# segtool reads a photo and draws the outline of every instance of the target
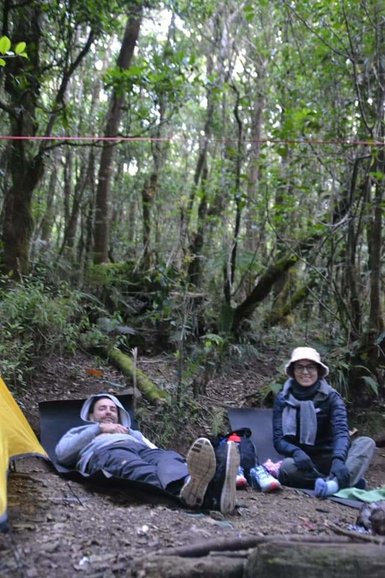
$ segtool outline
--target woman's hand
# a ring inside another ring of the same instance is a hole
[[[107,422],[105,423],[101,423],[99,424],[100,428],[100,432],[104,434],[106,433],[115,434],[117,433],[126,434],[129,432],[128,428],[120,424],[119,424]]]
[[[349,486],[350,480],[350,473],[348,469],[343,461],[337,458],[335,458],[332,463],[330,474],[336,478],[340,489],[344,488]]]

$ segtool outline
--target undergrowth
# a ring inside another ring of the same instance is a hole
[[[0,366],[1,374],[6,381],[14,385],[25,384],[28,376],[33,369],[35,360],[40,357],[54,353],[71,353],[75,351],[79,340],[79,335],[87,324],[87,319],[83,312],[82,295],[79,291],[71,289],[67,283],[62,282],[55,287],[47,288],[42,282],[27,278],[21,284],[9,285],[4,278],[0,288],[0,326],[1,330],[0,347]]]

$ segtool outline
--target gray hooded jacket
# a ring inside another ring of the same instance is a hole
[[[108,393],[101,393],[90,397],[85,401],[81,409],[80,416],[87,425],[72,428],[67,433],[63,435],[56,446],[55,451],[58,461],[66,467],[71,467],[75,466],[83,475],[87,475],[87,466],[94,453],[101,449],[117,443],[121,444],[126,442],[128,447],[132,447],[134,443],[154,449],[157,447],[145,437],[140,431],[131,429],[131,420],[130,415],[121,403],[115,396]],[[108,397],[118,407],[119,423],[125,426],[129,430],[127,434],[105,434],[101,433],[100,424],[89,420],[90,407],[95,399],[102,398]]]

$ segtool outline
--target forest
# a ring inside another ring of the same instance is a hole
[[[201,393],[209,376],[227,359],[246,360],[266,345],[287,355],[289,347],[305,343],[319,348],[332,364],[334,385],[347,397],[368,405],[384,394],[384,208],[385,4],[380,0],[78,0],[1,0],[0,91],[1,250],[0,255],[0,369],[11,390],[26,386],[36,361],[51,353],[70,353],[80,349],[115,357],[122,353],[133,365],[137,356],[167,351],[176,357],[179,369],[177,396]]]
[[[365,479],[370,488],[384,489],[385,325],[384,307],[385,257],[385,1],[377,0],[0,0],[0,375],[37,436],[42,440],[41,404],[68,403],[101,391],[130,395],[139,429],[159,447],[173,448],[184,455],[194,438],[224,433],[230,407],[267,413],[285,378],[284,365],[295,346],[316,347],[330,370],[330,382],[348,405],[350,433],[374,437],[378,450]],[[29,455],[5,471],[9,533],[0,535],[0,576],[14,578],[91,576],[95,578],[267,576],[384,576],[383,536],[353,533],[358,510],[330,498],[321,501],[291,487],[267,494],[249,487],[237,494],[233,513],[190,511],[139,488],[109,490],[59,475],[50,461]]]

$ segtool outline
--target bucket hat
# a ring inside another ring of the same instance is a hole
[[[313,348],[307,347],[296,347],[292,352],[291,357],[289,361],[285,366],[286,373],[289,377],[293,377],[293,364],[300,360],[309,360],[314,362],[318,365],[319,369],[319,377],[326,377],[329,372],[328,366],[321,362],[321,360],[319,352]]]

